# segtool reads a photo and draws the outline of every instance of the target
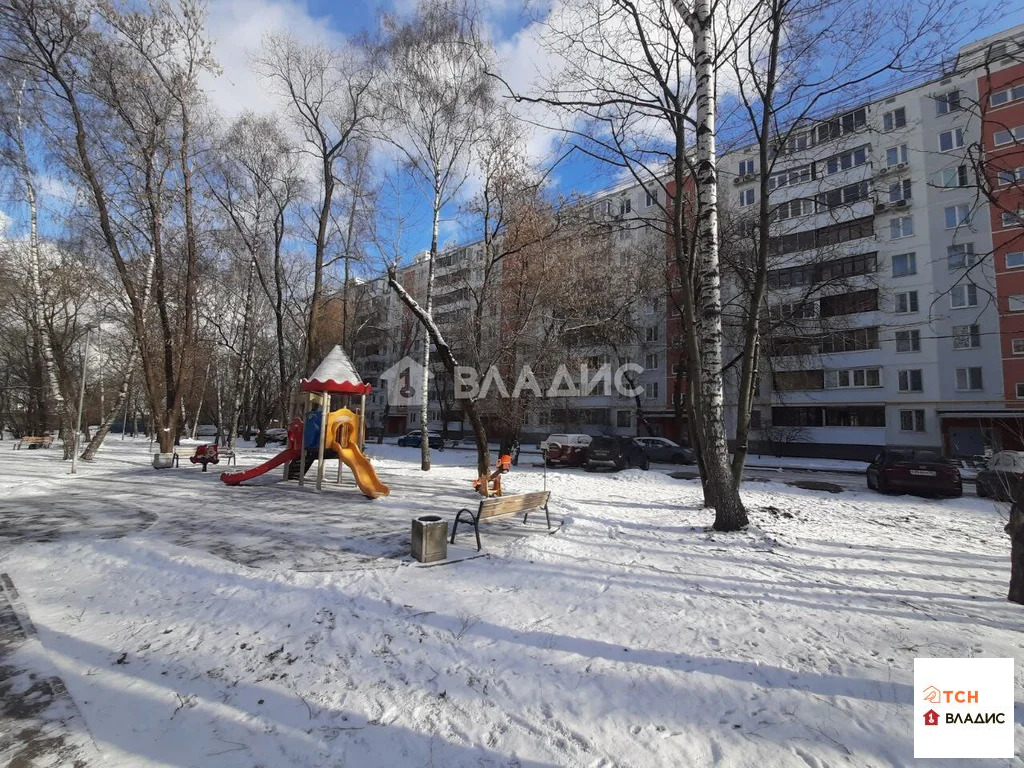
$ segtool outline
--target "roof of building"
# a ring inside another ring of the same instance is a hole
[[[370,385],[363,382],[355,369],[354,365],[341,347],[336,345],[328,354],[308,378],[303,379],[301,383],[301,390],[308,392],[321,392],[347,394],[368,394],[371,390]]]

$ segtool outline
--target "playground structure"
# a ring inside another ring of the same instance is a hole
[[[312,463],[317,462],[316,489],[322,490],[326,459],[335,458],[339,460],[338,480],[340,484],[342,466],[349,467],[360,491],[370,499],[388,495],[391,490],[379,480],[371,464],[362,452],[365,436],[365,397],[371,386],[361,381],[344,351],[336,346],[307,380],[302,380],[301,389],[309,395],[310,408],[304,421],[295,418],[289,426],[286,448],[277,456],[251,469],[221,475],[221,480],[230,485],[237,485],[285,464],[284,479],[296,479],[301,486]],[[361,396],[360,413],[356,413],[346,407],[330,411],[333,395],[343,395],[347,401],[354,395]]]
[[[474,490],[484,497],[502,497],[501,476],[510,471],[512,462],[510,454],[503,454],[499,458],[496,464],[496,468],[489,476],[482,476],[473,481]]]

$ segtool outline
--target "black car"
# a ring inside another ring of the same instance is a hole
[[[1005,501],[1012,501],[1013,493],[1024,478],[1024,452],[1007,450],[995,453],[984,468],[977,473],[976,480],[976,491],[978,496],[983,498],[990,497],[996,500]]]
[[[420,447],[422,439],[421,431],[415,430],[409,432],[398,439],[397,444],[402,447]],[[443,444],[441,434],[434,432],[428,432],[428,444],[431,449],[440,449]]]
[[[652,461],[680,464],[695,464],[694,452],[689,448],[662,437],[636,437],[635,441],[642,446]]]
[[[635,467],[646,471],[650,466],[650,458],[642,446],[631,437],[621,436],[601,436],[595,438],[587,448],[587,458],[584,467],[587,471],[593,471],[600,468],[607,468],[619,470]]]
[[[916,449],[885,449],[876,456],[867,469],[867,487],[883,493],[904,492],[941,495],[959,498],[963,493],[962,480],[959,470],[946,458],[933,451]]]

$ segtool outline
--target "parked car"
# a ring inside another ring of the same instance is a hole
[[[267,442],[278,443],[283,443],[287,442],[288,434],[288,430],[285,428],[270,428],[265,431]]]
[[[398,439],[398,445],[404,447],[420,447],[421,444],[422,434],[418,429],[407,433]],[[441,449],[443,442],[441,434],[432,431],[428,433],[428,444],[431,449]]]
[[[879,453],[866,469],[867,486],[882,493],[897,492],[907,492],[929,494],[939,494],[952,497],[962,497],[962,480],[959,470],[947,459],[934,451],[915,449],[885,449]]]
[[[588,447],[593,439],[591,435],[581,434],[572,434],[556,433],[548,436],[539,446],[542,452],[546,452],[546,459],[548,466],[581,466],[586,460]]]
[[[1013,492],[1024,478],[1024,451],[999,451],[992,456],[985,467],[977,473],[976,482],[976,491],[978,496],[984,498],[989,497],[999,500],[1008,501],[1012,500]]]
[[[643,447],[633,437],[619,436],[601,436],[593,439],[587,449],[587,459],[584,466],[587,471],[593,471],[600,468],[610,468],[616,471],[634,467],[646,470],[650,468],[650,458]]]
[[[662,437],[636,437],[635,441],[642,446],[652,461],[679,464],[692,464],[696,461],[693,451],[689,448]]]

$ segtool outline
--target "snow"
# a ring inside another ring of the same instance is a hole
[[[410,518],[429,510],[452,520],[460,507],[473,505],[471,452],[434,452],[434,470],[418,470],[418,449],[366,446],[392,496],[370,502],[356,491],[349,476],[322,494],[265,476],[258,484],[231,489],[184,460],[179,470],[152,471],[147,442],[113,438],[97,460],[70,477],[58,451],[0,451],[0,570],[10,575],[34,623],[47,659],[64,681],[82,717],[67,719],[67,729],[87,728],[109,766],[373,766],[906,765],[911,763],[914,656],[1021,656],[1024,614],[1005,600],[1009,557],[1002,510],[977,498],[939,500],[851,491],[832,494],[752,481],[743,491],[754,525],[739,535],[711,533],[697,482],[672,479],[663,471],[599,474],[519,466],[502,480],[507,493],[550,488],[553,516],[563,525],[550,535],[541,520],[496,522],[482,528],[485,557],[473,557],[472,531],[458,533],[458,563],[415,567],[407,556]],[[277,449],[239,448],[239,466],[251,466]],[[1017,704],[1017,737],[1021,736],[1024,705]]]

